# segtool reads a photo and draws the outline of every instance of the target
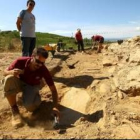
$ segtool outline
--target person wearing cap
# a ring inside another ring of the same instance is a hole
[[[77,45],[79,53],[80,51],[84,52],[84,46],[83,39],[81,31],[81,29],[77,29],[77,31],[75,35],[75,38]]]
[[[93,45],[96,45],[94,43],[98,43],[99,44],[97,49],[97,53],[101,53],[101,51],[103,48],[102,44],[104,43],[104,37],[103,37],[100,35],[96,35],[91,37],[92,41],[93,41]]]
[[[33,0],[28,0],[27,3],[27,9],[25,10],[21,10],[19,14],[18,15],[17,21],[16,22],[17,28],[20,33],[21,40],[22,44],[22,56],[31,56],[36,44],[35,26],[35,17],[32,13],[33,8],[34,10],[35,5],[35,1]]]

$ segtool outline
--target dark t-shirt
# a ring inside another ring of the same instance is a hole
[[[78,41],[82,41],[83,40],[81,32],[77,32],[75,35],[76,40]]]
[[[101,41],[105,39],[101,36],[97,35],[95,36],[94,36],[91,38],[95,41]]]
[[[32,58],[30,57],[21,57],[19,58],[12,63],[8,68],[7,70],[11,70],[15,68],[17,68],[23,70],[24,70],[24,74],[19,75],[21,80],[26,83],[33,86],[35,85],[39,85],[40,84],[40,80],[43,78],[45,79],[46,83],[50,86],[54,85],[54,83],[51,76],[49,71],[48,70],[45,65],[42,65],[39,69],[35,71],[31,71],[29,67],[30,62]]]

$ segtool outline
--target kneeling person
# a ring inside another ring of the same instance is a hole
[[[92,38],[93,43],[97,43],[96,42],[100,45],[98,45],[97,53],[101,53],[101,51],[103,48],[102,44],[104,43],[104,37],[100,36],[101,35],[98,35],[90,37]]]
[[[48,56],[48,52],[43,48],[37,48],[33,53],[32,57],[21,57],[14,61],[4,72],[4,77],[5,75],[4,82],[4,94],[8,101],[10,105],[12,113],[12,125],[17,127],[23,124],[22,123],[20,116],[19,110],[17,104],[16,97],[17,93],[22,92],[23,94],[22,93],[23,104],[28,111],[32,112],[38,108],[41,103],[41,98],[39,94],[40,86],[41,79],[44,78],[51,91],[53,99],[54,106],[53,111],[59,118],[58,101],[58,94],[52,78],[47,68],[44,64]]]

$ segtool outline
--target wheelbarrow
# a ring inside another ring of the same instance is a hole
[[[56,45],[58,44],[48,44],[44,46],[43,46],[45,50],[48,50],[46,51],[51,52],[51,53],[54,58],[54,55],[58,46]]]

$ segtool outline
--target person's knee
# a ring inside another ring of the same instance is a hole
[[[40,105],[26,105],[25,107],[27,111],[32,112],[36,110],[39,106]]]
[[[6,76],[4,80],[3,85],[4,96],[6,97],[10,95],[10,96],[19,92],[20,92],[20,90],[18,78],[16,78],[16,77],[12,75],[7,75],[9,76]]]
[[[31,105],[29,106],[25,106],[26,110],[30,112],[32,112],[37,108],[35,106]]]
[[[4,94],[4,98],[5,97],[8,99],[12,97],[16,97],[16,93],[9,93],[5,92]]]
[[[11,81],[13,81],[15,78],[16,77],[12,75],[8,75],[4,78],[4,82]]]
[[[13,75],[9,75],[5,77],[3,83],[3,89],[6,93],[8,91],[14,80],[14,76]]]
[[[23,104],[27,111],[32,112],[36,110],[40,105],[41,104],[41,100],[39,100],[34,103],[23,103]]]

